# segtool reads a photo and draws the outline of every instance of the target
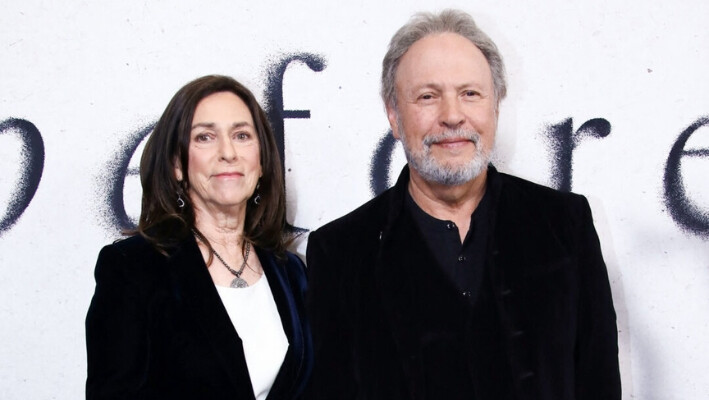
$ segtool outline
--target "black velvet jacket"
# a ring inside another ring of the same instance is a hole
[[[99,256],[95,274],[97,285],[86,319],[88,370],[86,393],[88,399],[255,399],[241,341],[222,303],[194,238],[189,236],[167,257],[160,254],[141,237],[135,236],[102,248]],[[256,249],[274,298],[289,345],[283,364],[267,399],[294,399],[300,396],[312,368],[312,349],[309,329],[303,314],[303,299],[306,283],[303,263],[294,254],[288,254],[287,262],[279,262],[268,252]]]
[[[306,301],[312,327],[315,350],[315,366],[308,395],[316,399],[472,399],[481,400],[526,399],[568,400],[575,399],[621,399],[615,314],[605,265],[587,201],[581,196],[557,191],[490,169],[500,184],[498,202],[492,205],[484,278],[476,304],[470,305],[438,266],[403,202],[410,176],[406,167],[395,186],[351,213],[311,233],[307,253],[310,287]]]

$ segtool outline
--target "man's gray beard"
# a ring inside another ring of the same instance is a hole
[[[451,186],[461,185],[472,180],[481,174],[488,166],[491,156],[491,150],[484,151],[480,143],[480,136],[476,131],[462,129],[448,130],[440,134],[426,136],[423,140],[421,151],[414,151],[406,140],[406,135],[402,128],[402,124],[398,122],[399,134],[409,166],[418,172],[425,181],[440,184]],[[447,165],[438,161],[431,153],[431,145],[435,142],[454,138],[466,138],[475,144],[475,154],[467,163],[460,165]]]

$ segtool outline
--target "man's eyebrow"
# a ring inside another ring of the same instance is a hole
[[[424,89],[432,89],[437,90],[439,89],[443,86],[439,84],[434,82],[431,82],[427,83],[423,83],[412,87],[412,91],[416,91]]]
[[[426,89],[441,90],[446,86],[442,83],[434,82],[427,82],[429,83],[424,83],[415,86],[411,88],[412,93],[413,92]],[[474,81],[469,81],[454,86],[455,90],[461,90],[467,88],[477,88],[481,86],[480,82]]]
[[[473,88],[480,89],[481,85],[479,82],[473,81],[468,81],[470,82],[463,83],[457,86],[456,90],[460,90],[468,88]]]

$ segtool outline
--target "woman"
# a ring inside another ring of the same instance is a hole
[[[250,91],[228,76],[205,76],[187,84],[173,97],[149,138],[141,159],[142,209],[136,235],[101,249],[96,268],[96,289],[86,320],[88,365],[87,398],[174,399],[298,399],[310,373],[312,360],[309,330],[303,315],[304,265],[295,255],[287,252],[284,185],[278,151],[265,114]]]

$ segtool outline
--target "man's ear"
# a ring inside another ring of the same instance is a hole
[[[387,118],[388,118],[394,138],[398,140],[400,139],[398,121],[396,108],[389,104],[386,107]]]

